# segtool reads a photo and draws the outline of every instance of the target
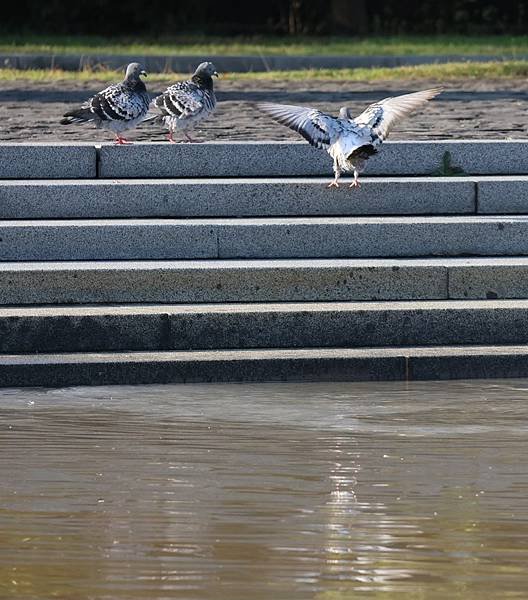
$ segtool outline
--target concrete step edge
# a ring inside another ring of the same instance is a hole
[[[144,352],[116,352],[40,355],[0,355],[0,387],[31,386],[62,387],[76,385],[97,385],[147,383],[175,383],[229,381],[340,381],[456,379],[467,378],[526,377],[528,373],[528,345],[504,346],[459,346],[343,349],[301,348],[294,350],[275,349],[255,350]]]
[[[21,317],[100,317],[111,316],[128,317],[151,315],[208,315],[257,314],[274,313],[272,314],[347,312],[386,312],[464,310],[499,310],[528,311],[528,299],[440,299],[438,300],[400,300],[316,302],[268,302],[181,304],[137,304],[123,303],[117,304],[43,305],[0,307],[0,318]]]
[[[142,362],[156,359],[163,362],[176,360],[183,361],[193,360],[202,361],[237,360],[241,359],[250,360],[261,358],[280,358],[291,359],[309,357],[331,358],[335,357],[374,358],[386,356],[391,357],[423,357],[477,355],[528,354],[528,344],[519,344],[515,345],[462,345],[381,347],[337,348],[314,347],[310,348],[281,348],[194,350],[190,351],[182,350],[77,352],[61,353],[17,354],[0,354],[0,365],[39,364],[56,364],[65,363],[78,364],[82,362],[96,363],[101,362]]]

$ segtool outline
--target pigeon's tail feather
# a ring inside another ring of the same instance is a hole
[[[81,123],[91,121],[94,119],[94,114],[90,109],[86,108],[82,108],[77,110],[68,112],[63,115],[64,118],[59,122],[64,125],[75,123]]]

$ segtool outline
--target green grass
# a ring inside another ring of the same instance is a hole
[[[232,79],[241,80],[286,80],[299,81],[332,80],[368,82],[400,80],[433,80],[439,83],[451,80],[470,79],[515,79],[528,77],[528,61],[506,61],[504,62],[470,63],[452,63],[393,68],[347,69],[336,70],[331,69],[293,71],[279,71],[221,74],[220,82]],[[123,73],[109,70],[91,71],[33,70],[0,69],[0,82],[28,81],[32,82],[45,81],[87,81],[110,82],[119,80]],[[162,73],[148,76],[147,82],[163,82],[186,78],[190,74]]]
[[[370,55],[376,54],[391,55],[457,54],[494,54],[512,56],[528,53],[528,36],[404,36],[359,38],[345,37],[241,37],[230,38],[189,36],[176,36],[169,38],[136,40],[129,38],[105,38],[93,36],[28,36],[0,34],[0,52],[64,54],[62,53],[100,54],[161,55],[169,54],[176,55],[188,54],[204,57],[221,54],[230,55],[259,54],[278,55]]]

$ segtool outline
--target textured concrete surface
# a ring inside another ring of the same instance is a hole
[[[60,260],[228,258],[350,258],[485,255],[528,255],[528,216],[420,216],[403,217],[333,217],[237,219],[163,219],[0,221],[0,261]]]
[[[218,222],[219,252],[220,258],[239,257],[276,257],[384,257],[494,255],[528,255],[528,216],[504,217],[477,216],[473,217],[434,217],[382,217],[333,218],[263,219],[258,220],[243,219]]]
[[[307,259],[156,261],[9,262],[0,263],[0,305],[161,302],[182,303],[380,300],[491,299],[528,298],[528,257],[510,257],[406,259]]]
[[[463,299],[467,298],[484,299],[528,298],[528,259],[521,257],[478,259],[470,261],[453,264],[449,271],[449,297],[455,299]]]
[[[483,178],[478,181],[478,212],[484,214],[528,214],[528,177],[524,176],[503,176],[501,177],[489,177]]]
[[[279,348],[464,345],[528,344],[528,300],[475,301],[448,301],[243,304],[107,306],[0,308],[0,353],[59,352],[123,350],[173,350]]]
[[[177,303],[365,300],[388,299],[447,299],[447,269],[436,261],[382,260],[309,260],[231,261],[218,260],[202,261],[149,261],[0,263],[0,304],[56,304],[160,302]]]
[[[450,55],[372,55],[364,56],[336,55],[332,56],[252,55],[237,56],[219,55],[210,55],[206,58],[212,61],[220,72],[235,72],[309,69],[330,69],[386,67],[453,62],[481,62],[511,60],[527,60],[526,55]],[[101,66],[116,70],[133,61],[140,61],[151,73],[173,71],[179,73],[192,72],[204,57],[192,55],[167,55],[151,56],[100,54],[91,55],[71,54],[45,54],[1,53],[0,64],[8,68],[25,69],[41,69],[58,68],[72,71]]]
[[[318,150],[302,142],[213,142],[206,144],[139,143],[127,146],[103,145],[100,149],[100,164],[99,173],[102,178],[259,177],[332,176],[332,161],[326,152]],[[528,143],[524,141],[439,141],[415,142],[407,141],[386,142],[378,155],[369,160],[364,174],[379,176],[429,175],[441,168],[444,152],[450,152],[453,166],[461,167],[466,174],[528,174]],[[35,179],[90,178],[96,175],[95,148],[89,144],[29,144],[1,143],[0,148],[0,179]]]
[[[460,347],[419,348],[408,354],[407,362],[407,380],[487,379],[500,379],[505,378],[528,377],[528,346],[497,346],[491,345],[478,347]]]
[[[73,385],[132,384],[151,383],[181,383],[219,381],[351,381],[405,379],[405,357],[375,349],[368,350],[300,349],[293,350],[227,351],[199,352],[153,352],[39,355],[27,356],[0,355],[0,386],[36,386],[59,387]]]
[[[213,217],[303,215],[451,214],[475,213],[475,184],[471,178],[447,178],[439,182],[437,178],[404,177],[392,178],[364,179],[360,190],[350,189],[346,184],[337,189],[327,189],[329,179],[207,179],[114,180],[70,181],[0,181],[0,219],[19,219],[157,217]]]
[[[510,257],[406,259],[308,259],[159,261],[0,262],[0,305],[161,302],[175,303],[382,300],[489,299],[528,298],[528,257]]]
[[[528,377],[528,346],[480,346],[426,348],[416,347],[396,348],[322,349],[324,348],[287,350],[279,349],[222,351],[166,352],[91,353],[40,355],[0,355],[0,387],[35,386],[58,387],[82,385],[213,382],[310,381],[352,381],[391,380]]]
[[[58,178],[92,178],[96,176],[96,151],[94,145],[84,144],[42,144],[0,143],[0,179],[30,179],[41,178],[45,179]]]
[[[192,221],[169,221],[149,219],[140,221],[136,220],[32,221],[0,221],[0,260],[79,260],[165,258],[209,258],[217,256],[217,233],[213,223]]]
[[[213,142],[205,144],[157,144],[139,143],[127,147],[103,144],[100,151],[100,176],[104,178],[189,177],[275,177],[332,175],[332,161],[326,151],[318,150],[302,142]],[[418,142],[408,141],[386,142],[378,154],[369,160],[364,175],[430,175],[442,167],[445,152],[451,153],[451,166],[460,168],[467,174],[528,174],[528,143],[524,141],[503,141],[467,140],[445,141],[435,140]]]
[[[167,318],[163,312],[130,306],[121,310],[117,306],[104,310],[85,306],[78,310],[61,307],[54,310],[46,309],[0,309],[0,352],[28,353],[82,351],[102,349],[109,350],[125,349],[129,350],[140,349],[158,350],[167,346]]]

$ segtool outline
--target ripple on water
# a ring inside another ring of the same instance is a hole
[[[1,390],[0,417],[0,597],[144,599],[183,598],[225,599],[315,597],[326,600],[356,597],[526,597],[528,548],[528,466],[525,458],[528,433],[528,380],[434,383],[214,385],[110,387],[51,390]]]

